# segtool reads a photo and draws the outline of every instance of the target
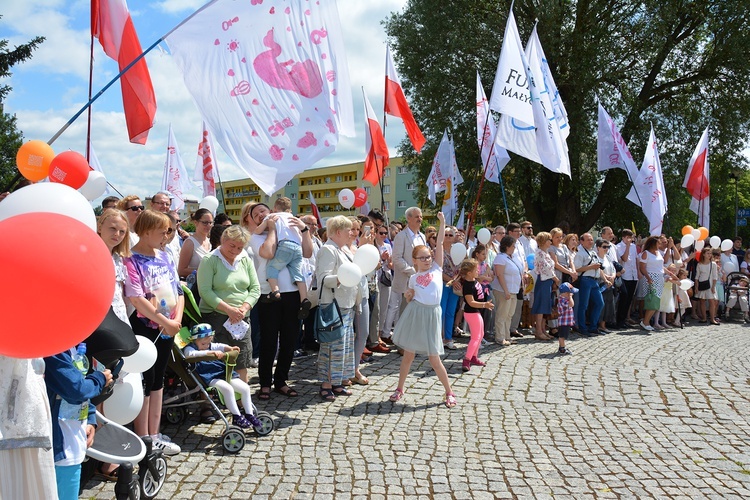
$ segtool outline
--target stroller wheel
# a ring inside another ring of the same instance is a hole
[[[161,454],[154,458],[153,464],[156,470],[156,478],[147,467],[140,477],[141,495],[141,499],[150,500],[156,497],[163,485],[167,472],[167,464],[165,459]]]
[[[261,425],[257,427],[253,427],[255,433],[259,436],[267,436],[274,430],[275,426],[274,422],[270,414],[266,412],[259,412],[254,416],[259,420]]]
[[[245,444],[245,436],[243,431],[237,427],[231,426],[222,434],[222,447],[229,453],[235,454],[242,450]]]
[[[165,413],[166,419],[170,424],[178,424],[184,421],[186,415],[185,410],[181,407],[175,407],[171,408],[167,408]]]

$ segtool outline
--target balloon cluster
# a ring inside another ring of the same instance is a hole
[[[338,195],[339,203],[343,208],[348,209],[354,207],[358,208],[364,206],[367,202],[368,196],[366,190],[362,188],[358,188],[353,191],[347,188],[340,190]]]
[[[20,173],[29,181],[37,182],[49,177],[49,182],[63,184],[79,191],[89,201],[94,200],[104,194],[107,184],[105,176],[100,172],[92,170],[84,157],[79,153],[72,151],[66,151],[56,155],[50,145],[40,140],[32,140],[23,144],[16,155],[16,163]]]
[[[152,367],[157,358],[157,351],[153,342],[146,337],[135,335],[139,345],[138,350],[130,356],[123,358],[122,373],[126,374],[118,378],[113,388],[112,394],[104,403],[104,413],[112,420],[122,425],[126,425],[134,420],[142,408],[144,399],[140,374]]]
[[[682,237],[680,243],[682,248],[686,248],[694,245],[696,251],[701,251],[705,246],[707,241],[711,248],[720,248],[723,252],[731,249],[733,245],[732,240],[728,239],[721,240],[719,236],[714,235],[709,238],[709,234],[708,229],[704,227],[694,228],[689,225],[685,225],[681,231]]]

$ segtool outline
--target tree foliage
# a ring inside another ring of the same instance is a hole
[[[5,113],[3,107],[3,101],[11,90],[10,84],[0,84],[0,190],[15,176],[15,160],[16,154],[23,142],[23,133],[17,128],[15,115]],[[33,51],[44,41],[44,37],[36,37],[31,41],[16,47],[12,50],[8,48],[8,40],[0,40],[0,79],[9,77],[11,74],[10,70],[13,66],[30,58]]]
[[[705,126],[711,126],[710,156],[712,188],[712,233],[733,234],[734,188],[728,181],[730,172],[748,164],[742,152],[750,126],[750,60],[745,56],[750,48],[750,12],[744,0],[554,0],[516,0],[514,10],[522,39],[526,41],[537,19],[539,36],[570,118],[571,132],[568,141],[573,179],[551,172],[515,154],[503,174],[512,220],[529,219],[540,228],[549,228],[566,219],[574,232],[602,224],[628,228],[633,220],[640,230],[648,226],[640,208],[624,199],[631,185],[624,171],[616,168],[602,175],[596,168],[597,96],[619,125],[635,159],[643,157],[651,122],[658,140],[669,205],[665,229],[674,232],[685,223],[695,223],[696,216],[688,209],[690,197],[681,186],[690,156]],[[406,165],[415,171],[419,180],[425,180],[444,128],[449,127],[453,132],[459,166],[466,181],[461,187],[465,196],[470,188],[473,198],[480,175],[480,159],[476,141],[475,92],[476,70],[480,72],[488,96],[491,90],[511,1],[469,0],[410,0],[402,12],[393,14],[384,22],[402,81],[416,116],[429,141],[421,155],[415,155],[406,141],[400,146]],[[480,206],[484,216],[496,223],[505,222],[499,186],[485,182]],[[750,184],[743,170],[739,186]]]

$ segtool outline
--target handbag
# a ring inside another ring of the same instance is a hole
[[[381,270],[380,276],[379,279],[380,284],[381,284],[386,287],[391,287],[392,285],[392,271],[390,270]]]
[[[661,301],[659,296],[653,291],[649,291],[644,299],[644,306],[646,310],[653,310],[658,311],[660,307],[660,303]]]
[[[344,327],[343,320],[339,306],[335,298],[330,303],[324,304],[319,303],[315,316],[314,331],[314,338],[318,343],[323,344],[334,342],[340,340],[344,334]],[[318,301],[322,298],[323,280],[321,280]]]
[[[709,290],[711,287],[710,280],[706,280],[704,281],[698,281],[698,290],[701,291]]]

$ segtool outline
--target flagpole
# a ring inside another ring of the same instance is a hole
[[[218,0],[211,0],[182,21],[168,32],[157,40],[124,68],[109,82],[74,115],[58,132],[54,134],[52,138],[47,143],[51,146],[84,111],[85,111],[107,90],[128,71],[147,54],[159,45],[166,38],[179,28],[189,21],[204,10],[216,2]]]
[[[93,30],[90,36],[90,68],[89,75],[88,98],[91,101],[93,89],[93,79],[94,57],[94,41]],[[90,163],[91,134],[92,109],[90,105],[88,109],[86,144],[86,150],[85,157],[87,162]]]
[[[493,155],[489,154],[483,170],[482,175],[478,189],[477,195],[475,199],[474,206],[469,219],[470,227],[473,227],[474,219],[478,205],[482,190],[486,174],[486,172]],[[494,150],[494,145],[499,129],[498,127],[495,132],[493,139],[493,148]],[[480,150],[480,159],[481,157],[481,148]],[[484,133],[483,135],[483,141],[484,139]],[[506,214],[507,212],[507,206],[506,208]]]

